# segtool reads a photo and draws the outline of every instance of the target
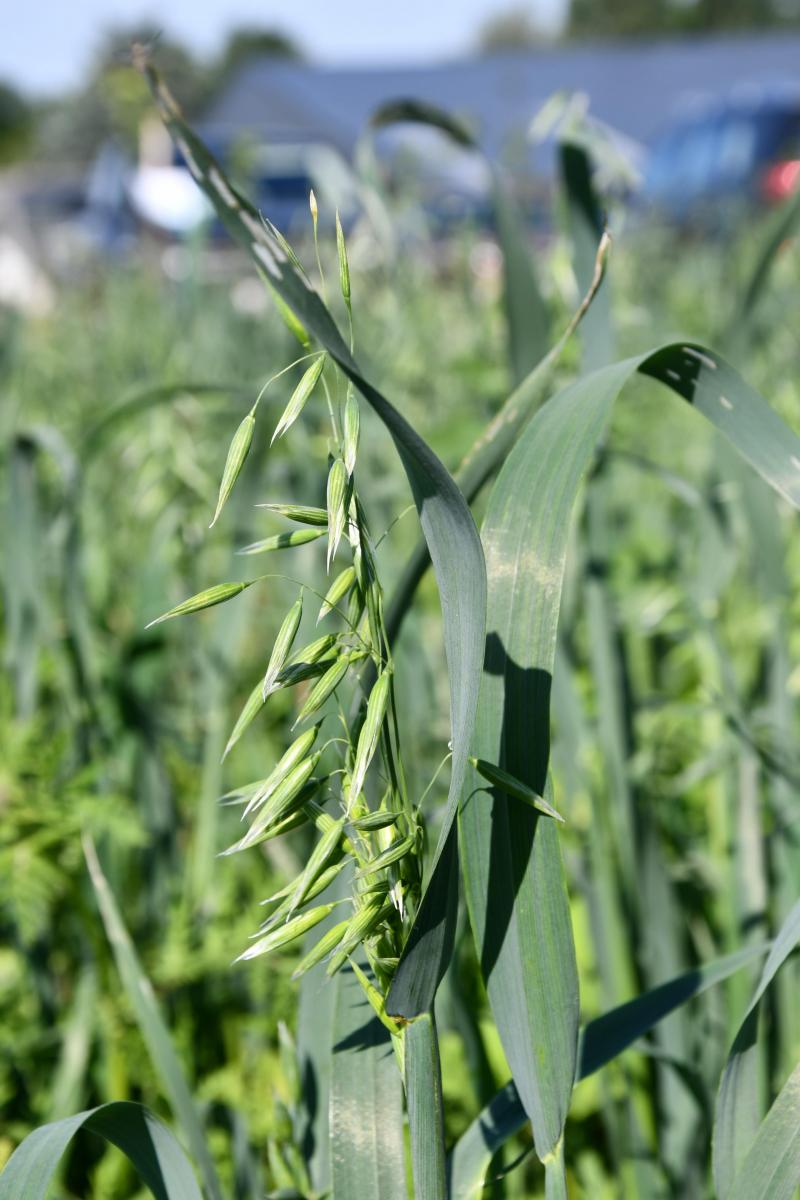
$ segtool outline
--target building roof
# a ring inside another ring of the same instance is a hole
[[[528,130],[531,118],[549,96],[559,90],[587,92],[593,115],[639,142],[647,144],[694,103],[747,89],[800,81],[800,35],[784,33],[768,35],[740,35],[584,44],[489,56],[420,67],[358,68],[330,67],[265,58],[251,60],[240,69],[206,115],[205,134],[216,144],[248,131],[266,143],[295,142],[325,142],[350,155],[371,114],[383,103],[401,98],[420,99],[471,120],[483,149],[493,157]]]

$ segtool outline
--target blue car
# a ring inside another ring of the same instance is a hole
[[[800,92],[787,90],[781,93],[752,93],[706,108],[671,128],[652,148],[645,174],[643,198],[669,220],[684,226],[692,223],[724,225],[725,220],[755,206],[774,205],[789,196],[800,183]]]

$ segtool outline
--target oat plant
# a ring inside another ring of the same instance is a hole
[[[517,1131],[529,1124],[547,1200],[581,1194],[571,1170],[570,1111],[575,1084],[614,1059],[693,998],[748,966],[761,969],[749,1004],[735,1021],[713,1113],[712,1179],[720,1200],[790,1200],[800,1178],[798,1066],[770,1102],[757,1090],[759,1013],[771,984],[800,939],[800,904],[786,905],[769,941],[751,941],[644,989],[590,1021],[581,1023],[579,974],[562,842],[571,828],[570,796],[555,797],[550,762],[550,710],[555,676],[566,673],[555,646],[570,535],[580,499],[588,490],[589,542],[599,554],[603,494],[589,472],[601,454],[615,405],[634,376],[655,381],[706,419],[742,459],[794,508],[800,507],[800,441],[726,360],[706,346],[682,339],[617,362],[613,355],[603,279],[608,243],[591,196],[584,146],[565,146],[564,158],[576,274],[586,295],[553,350],[523,354],[524,320],[516,310],[511,341],[518,384],[454,477],[360,367],[345,235],[337,220],[338,287],[346,330],[342,334],[321,268],[316,202],[310,201],[316,264],[315,281],[278,230],[243,198],[187,124],[160,78],[141,62],[175,144],[222,221],[251,257],[299,345],[297,383],[274,429],[266,427],[264,398],[256,399],[231,437],[212,525],[228,502],[254,440],[288,438],[312,406],[329,421],[324,508],[307,496],[271,496],[265,510],[288,527],[242,549],[247,560],[268,556],[277,567],[247,580],[212,584],[157,619],[163,622],[223,603],[280,575],[299,589],[225,748],[229,755],[275,693],[292,688],[296,717],[291,741],[263,777],[223,798],[242,813],[242,834],[225,854],[241,854],[304,825],[312,834],[302,868],[271,897],[238,969],[264,970],[265,956],[301,940],[298,1052],[309,1118],[275,1168],[285,1194],[368,1200],[426,1200],[462,1200],[482,1194],[494,1157]],[[461,883],[482,980],[511,1077],[446,1154],[441,1068],[434,1003],[453,956]],[[435,776],[418,796],[407,786],[393,639],[430,559],[439,591],[450,695],[449,787],[434,840]],[[133,1105],[111,1105],[38,1130],[17,1150],[0,1180],[0,1197],[41,1198],[70,1137],[84,1124],[122,1147],[155,1194],[165,1200],[199,1195],[188,1161],[162,1125]],[[371,499],[358,489],[360,405],[368,403],[393,440],[411,487],[424,541],[407,565],[395,598],[384,606],[376,531],[366,521]],[[87,858],[120,971],[136,1002],[140,1025],[210,1198],[220,1193],[177,1057],[164,1054],[164,1026],[91,846]],[[644,903],[650,878],[639,871],[636,828],[619,795],[608,828],[602,810],[594,811],[589,835],[630,907],[633,926],[645,949],[654,914]],[[626,1196],[677,1195],[680,1184],[640,1152],[654,1111],[635,1087],[626,1092]],[[320,590],[287,566],[296,547],[318,542],[328,581]],[[584,367],[567,387],[555,388],[553,369],[566,342],[582,328]],[[588,590],[594,651],[603,648],[602,594]],[[400,104],[395,111],[453,131],[453,122],[429,109]],[[507,256],[519,252],[524,239],[507,236],[515,218],[498,189]],[[480,535],[468,507],[490,483]],[[606,720],[604,752],[614,759],[616,729]],[[313,615],[313,638],[300,633]],[[406,1121],[411,1171],[406,1172]]]

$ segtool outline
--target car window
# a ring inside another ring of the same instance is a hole
[[[720,125],[718,144],[716,150],[716,171],[721,180],[728,181],[747,178],[755,164],[757,144],[757,133],[756,122],[752,119],[738,118],[724,121]]]
[[[728,191],[750,183],[769,162],[800,160],[800,113],[778,106],[745,111],[730,111],[700,119],[673,130],[656,145],[648,165],[647,185],[651,194],[667,200],[688,200],[705,192]]]
[[[292,199],[299,197],[305,202],[312,185],[312,181],[308,175],[299,173],[276,173],[261,176],[258,181],[259,188],[263,194],[279,199]]]
[[[676,165],[676,185],[690,192],[701,191],[711,175],[714,162],[718,132],[716,123],[708,122],[696,126],[688,132],[680,151]]]
[[[791,114],[781,131],[776,150],[775,156],[778,160],[793,161],[800,159],[800,114]]]

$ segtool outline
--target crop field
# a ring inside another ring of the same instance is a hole
[[[493,194],[497,238],[466,222],[442,241],[364,179],[367,216],[346,230],[311,198],[307,236],[293,248],[235,190],[181,119],[156,75],[150,79],[172,137],[216,206],[220,228],[174,257],[180,268],[164,274],[158,246],[70,281],[47,318],[0,317],[0,432],[3,508],[0,751],[0,1199],[211,1200],[501,1200],[792,1200],[800,1184],[800,757],[797,746],[800,693],[800,196],[718,238],[661,229],[626,202],[595,195],[591,139],[563,136],[550,237],[531,242],[498,171]],[[449,116],[411,105],[376,120],[423,120],[463,143],[465,134]]]

